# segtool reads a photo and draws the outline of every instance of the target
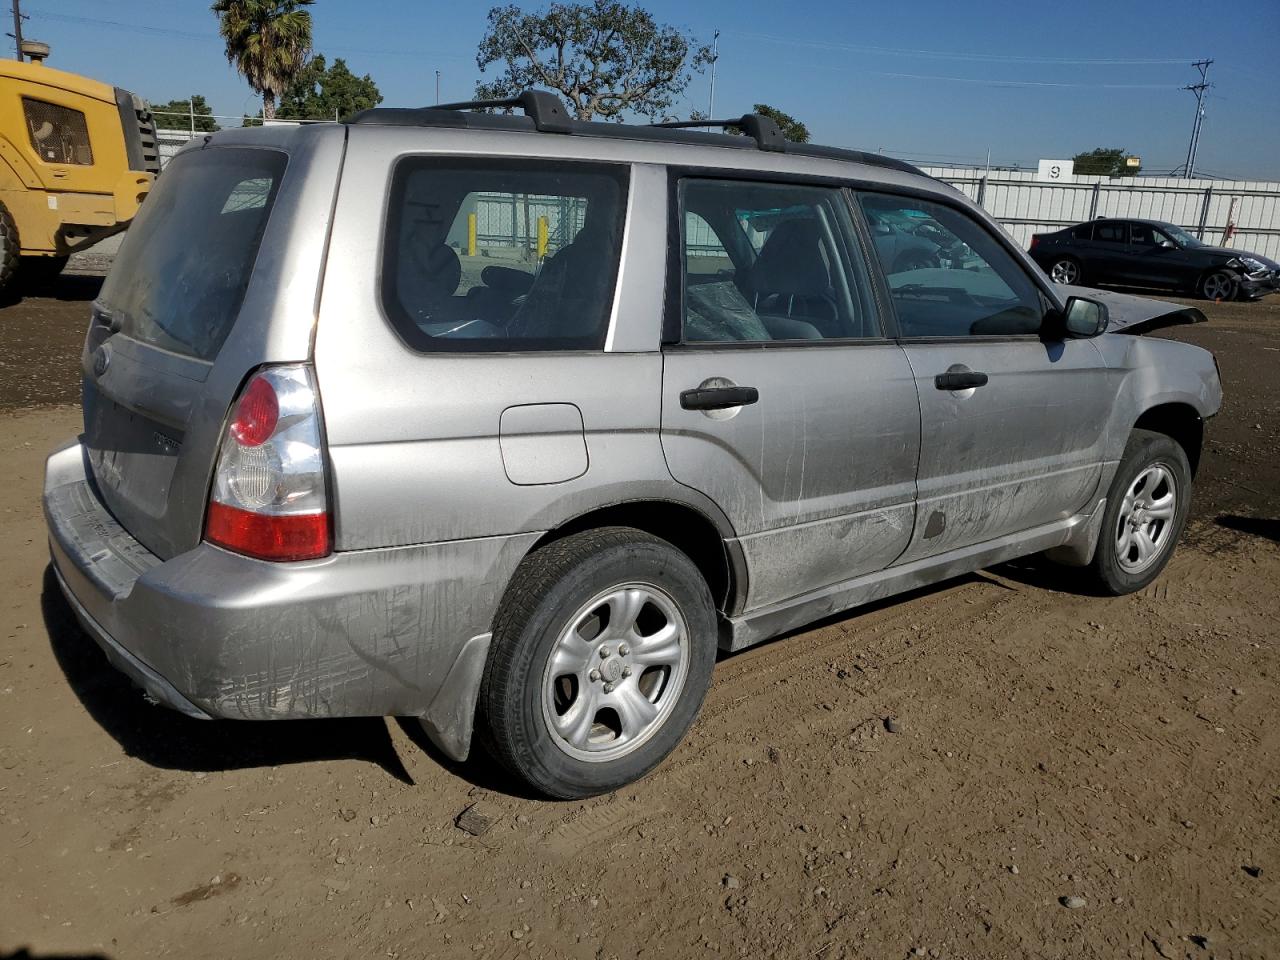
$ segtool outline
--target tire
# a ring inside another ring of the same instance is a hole
[[[1118,596],[1141,590],[1157,578],[1167,563],[1184,528],[1192,494],[1192,476],[1186,453],[1179,444],[1166,434],[1134,429],[1109,490],[1098,543],[1093,560],[1086,569],[1088,579],[1103,592]],[[1171,495],[1172,502],[1165,516],[1159,516],[1147,505],[1163,503],[1166,495]],[[1138,532],[1144,533],[1151,550],[1144,551]]]
[[[1082,284],[1083,272],[1080,262],[1071,257],[1058,257],[1053,260],[1048,271],[1050,277],[1055,283],[1077,285]]]
[[[12,217],[4,205],[0,203],[0,293],[9,292],[17,274],[19,263],[19,238],[16,225]]]
[[[545,546],[521,562],[498,611],[479,697],[487,747],[508,770],[542,793],[555,798],[577,799],[613,791],[646,775],[674,749],[695,719],[710,681],[716,654],[717,617],[706,581],[689,558],[667,542],[634,528],[610,527],[574,534]]]
[[[1230,301],[1234,299],[1237,293],[1239,284],[1237,278],[1227,270],[1213,270],[1202,277],[1198,285],[1198,292],[1203,299],[1215,301]]]

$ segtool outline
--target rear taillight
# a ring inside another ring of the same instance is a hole
[[[282,561],[312,559],[331,553],[331,527],[328,506],[323,435],[313,374],[307,365],[283,365],[265,368],[252,376],[234,404],[218,457],[205,526],[205,540],[227,549],[261,559]]]
[[[1033,235],[1031,236],[1029,249],[1034,250],[1036,247],[1040,239],[1040,235]]]

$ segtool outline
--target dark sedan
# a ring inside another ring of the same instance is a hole
[[[1256,299],[1280,289],[1280,265],[1268,258],[1242,250],[1206,245],[1178,226],[1160,221],[1132,219],[1102,219],[1031,237],[1030,254],[1056,283],[1083,285],[1112,284],[1163,288],[1197,294],[1209,300]]]

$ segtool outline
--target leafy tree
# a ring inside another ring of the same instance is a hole
[[[202,95],[196,94],[189,99],[173,100],[162,103],[152,103],[151,108],[157,127],[169,129],[180,129],[185,130],[191,128],[191,115],[194,111],[194,129],[199,132],[214,132],[220,129],[213,117],[211,109]]]
[[[327,66],[324,55],[316,55],[302,69],[283,94],[276,116],[283,119],[331,120],[347,117],[358,111],[375,106],[383,100],[376,84],[368,74],[358,78],[351,72],[342,58],[336,58],[331,66]]]
[[[1074,163],[1073,172],[1078,175],[1096,175],[1116,177],[1123,176],[1133,176],[1140,168],[1126,166],[1125,160],[1129,153],[1123,148],[1105,148],[1099,147],[1087,152],[1076,154],[1073,158]]]
[[[314,0],[214,0],[211,10],[218,16],[227,59],[245,79],[250,87],[262,95],[264,118],[274,119],[276,102],[306,63],[311,50],[312,24],[310,13],[301,8],[312,4]]]
[[[476,85],[476,96],[481,99],[507,98],[531,87],[549,88],[564,95],[577,119],[602,118],[621,121],[624,110],[650,117],[662,116],[691,82],[691,71],[702,72],[711,59],[711,49],[669,25],[658,25],[648,11],[613,0],[595,0],[591,3],[553,3],[544,10],[526,13],[513,4],[489,9],[487,31],[478,48],[477,63],[481,71],[499,63],[503,71],[494,81]]]
[[[772,119],[779,127],[787,140],[799,143],[807,143],[810,138],[809,132],[803,123],[786,113],[766,104],[756,103],[754,107],[754,112]]]

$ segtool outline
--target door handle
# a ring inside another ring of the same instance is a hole
[[[681,391],[680,402],[682,408],[688,410],[717,410],[753,404],[759,400],[758,388],[738,386],[712,386]]]
[[[955,391],[976,388],[986,385],[990,379],[986,373],[970,371],[966,372],[948,372],[935,375],[935,387],[940,390]]]

